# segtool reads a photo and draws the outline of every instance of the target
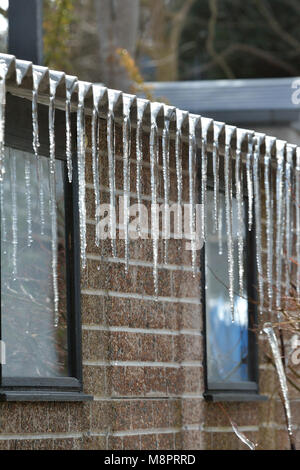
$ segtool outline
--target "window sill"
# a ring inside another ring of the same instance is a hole
[[[85,394],[81,392],[71,392],[65,391],[63,392],[49,391],[3,391],[0,394],[0,402],[30,402],[52,401],[63,402],[80,402],[89,401],[93,400],[93,396]]]
[[[251,392],[235,391],[231,392],[229,391],[208,391],[203,394],[206,401],[211,402],[251,402],[264,401],[268,400],[268,397],[260,394]]]

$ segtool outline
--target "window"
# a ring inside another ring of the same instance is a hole
[[[90,398],[82,393],[80,314],[80,274],[75,170],[73,184],[68,183],[65,156],[65,117],[63,111],[56,111],[56,180],[58,279],[59,301],[59,321],[56,327],[54,317],[54,298],[52,277],[51,236],[51,219],[49,209],[49,163],[48,110],[47,106],[39,105],[40,171],[37,173],[36,158],[32,149],[31,101],[7,95],[7,101],[5,165],[6,173],[3,185],[3,200],[1,218],[1,340],[5,343],[6,363],[1,365],[1,382],[0,395],[3,400],[81,400]],[[43,191],[44,225],[42,222],[39,192],[39,184]],[[26,186],[25,171],[30,173],[30,192]],[[31,241],[28,235],[31,231]]]
[[[238,273],[237,213],[237,205],[236,200],[233,196],[233,231],[235,270],[234,274],[235,282],[234,296],[235,320],[232,324],[228,287],[229,281],[227,254],[227,244],[225,214],[225,197],[222,191],[219,195],[220,213],[222,221],[222,230],[215,234],[213,217],[209,216],[213,213],[214,196],[213,189],[209,188],[207,198],[207,238],[202,257],[202,263],[205,268],[205,280],[203,294],[205,311],[206,355],[206,398],[214,401],[264,399],[258,392],[257,350],[256,339],[253,329],[256,323],[256,315],[255,300],[256,296],[254,231],[249,232],[248,227],[244,226],[243,234],[244,242],[244,270],[245,278],[243,295],[239,296]],[[244,210],[247,211],[247,200],[244,199]],[[248,219],[245,212],[245,221]]]

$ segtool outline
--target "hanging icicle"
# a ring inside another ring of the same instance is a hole
[[[223,214],[222,206],[220,204],[219,208],[218,223],[218,254],[221,255],[223,254]]]
[[[295,219],[295,223],[296,245],[296,287],[297,301],[300,302],[300,148],[297,146],[296,153],[296,157],[295,180],[295,213],[296,211]]]
[[[225,128],[225,141],[224,164],[225,197],[225,212],[226,226],[227,248],[228,267],[229,283],[228,287],[230,304],[231,316],[232,321],[234,321],[234,258],[232,224],[232,164],[230,152],[231,146],[231,141],[236,129],[235,127],[226,125]]]
[[[272,352],[277,373],[279,380],[280,385],[283,399],[288,432],[291,444],[294,449],[294,439],[293,432],[291,411],[288,390],[286,375],[285,373],[281,356],[277,339],[271,323],[265,323],[263,327],[263,331],[267,336]]]
[[[25,175],[25,194],[27,210],[27,215],[26,219],[27,223],[27,243],[29,247],[30,247],[33,241],[32,234],[32,211],[31,188],[31,165],[30,158],[28,153],[24,153]]]
[[[153,247],[153,274],[155,295],[158,296],[158,252],[159,230],[159,221],[157,208],[158,186],[158,157],[159,147],[158,136],[157,117],[161,109],[161,105],[156,103],[151,103],[151,118],[150,141],[150,161],[151,183],[151,231]]]
[[[72,144],[71,121],[71,103],[72,95],[78,85],[76,77],[66,76],[66,99],[65,106],[66,128],[66,154],[67,160],[68,180],[70,184],[72,181],[72,174],[73,170],[72,159]]]
[[[264,134],[255,133],[254,142],[253,167],[254,198],[255,212],[255,227],[256,249],[256,255],[257,273],[258,281],[259,309],[259,313],[262,314],[263,312],[263,288],[264,282],[262,264],[262,249],[261,245],[262,243],[261,220],[261,189],[260,166],[260,149],[264,138]]]
[[[196,127],[198,124],[198,120],[190,114],[189,119],[189,207],[190,211],[189,218],[189,228],[191,240],[191,247],[192,265],[193,277],[196,273],[196,249],[195,245],[196,225],[196,216],[195,212],[196,196],[195,192],[196,190],[196,166],[197,152],[196,131]],[[202,226],[203,224],[203,212],[204,212],[202,207]],[[203,230],[202,235],[203,237]]]
[[[272,201],[273,203],[272,187],[271,154],[273,146],[275,143],[275,138],[270,137],[266,135],[265,140],[264,172],[265,205],[266,219],[266,232],[267,254],[266,270],[267,274],[267,286],[269,309],[270,313],[272,311],[273,297],[273,206]]]
[[[7,241],[7,228],[6,226],[7,224],[5,212],[4,187],[4,182],[0,183],[0,202],[1,222],[1,239],[4,243],[5,242]],[[6,165],[6,158],[4,158],[4,162]]]
[[[133,100],[131,96],[127,95],[123,95],[123,180],[124,202],[124,234],[125,262],[125,272],[128,273],[129,261],[129,230],[130,208],[130,167],[131,145],[131,126],[130,115],[132,102]]]
[[[16,170],[16,153],[12,150],[9,149],[10,174],[11,191],[12,213],[12,274],[14,282],[17,276],[18,268],[17,264],[18,256],[18,218],[17,195],[17,186],[16,177],[17,179]]]
[[[252,230],[253,218],[253,147],[254,143],[253,140],[254,136],[254,132],[250,132],[252,133],[248,133],[248,148],[246,158],[246,168],[247,182],[248,204],[248,230],[250,231]]]
[[[167,264],[168,258],[168,227],[167,229],[168,217],[167,217],[169,206],[170,179],[170,121],[174,115],[175,109],[164,105],[164,115],[165,123],[162,136],[162,149],[163,171],[164,200],[164,208],[163,227],[162,227],[164,242],[164,264]]]
[[[136,139],[136,186],[137,200],[139,215],[139,221],[137,227],[137,231],[139,236],[141,236],[141,207],[142,185],[142,173],[143,151],[143,143],[142,139],[143,135],[143,124],[144,114],[147,107],[150,106],[148,101],[138,98],[137,101],[137,116]]]
[[[219,140],[221,132],[224,127],[224,124],[219,122],[214,121],[213,126],[213,177],[214,185],[213,183],[214,191],[214,229],[217,233],[219,224],[218,222],[219,204]]]
[[[201,221],[201,233],[204,244],[206,240],[206,226],[207,206],[206,202],[207,198],[207,148],[208,132],[212,124],[212,120],[210,119],[201,117],[201,132],[202,136],[201,143],[201,208],[202,212]]]
[[[285,176],[284,180],[285,186],[285,246],[285,295],[287,305],[290,292],[290,274],[292,251],[292,213],[291,215],[292,189],[291,187],[292,183],[291,177],[292,175],[292,170],[294,150],[295,146],[287,144],[286,149],[286,155]]]
[[[177,218],[177,226],[176,228],[177,236],[180,237],[182,232],[182,129],[184,121],[189,119],[188,113],[185,113],[178,109],[176,109],[176,126],[175,149],[176,175],[177,183],[177,205],[178,209]]]
[[[6,99],[6,77],[8,70],[7,64],[4,60],[0,59],[0,184],[2,184],[5,173],[5,167],[4,163],[5,155],[5,121]]]
[[[44,69],[34,65],[32,71],[33,75],[33,80],[32,103],[32,144],[34,153],[36,160],[36,171],[38,182],[39,207],[40,211],[40,218],[41,234],[44,235],[45,219],[44,198],[44,194],[43,179],[41,173],[43,171],[42,164],[41,160],[39,156],[39,149],[40,145],[39,138],[38,110],[38,94],[40,85],[45,73]]]
[[[100,132],[100,111],[101,101],[106,93],[107,93],[107,89],[99,86],[93,85],[93,99],[92,126],[92,162],[93,184],[94,191],[95,211],[95,243],[98,248],[100,245],[100,172],[99,168],[100,162],[100,150],[99,146]]]
[[[116,206],[116,197],[115,174],[115,125],[114,108],[116,100],[117,95],[111,90],[108,91],[109,103],[109,108],[107,120],[107,147],[108,157],[109,179],[110,206],[110,233],[111,239],[112,253],[113,257],[116,257],[116,214],[115,210]]]
[[[247,131],[241,129],[237,129],[236,157],[235,164],[235,184],[236,190],[237,212],[237,231],[238,253],[238,261],[239,283],[239,293],[241,297],[244,295],[244,205],[243,198],[244,200],[243,185],[243,164],[241,155],[242,149],[242,143],[246,140],[247,136]]]
[[[277,139],[276,144],[276,159],[277,163],[276,176],[276,243],[275,247],[276,265],[276,306],[278,318],[280,318],[281,315],[279,311],[281,308],[281,294],[282,272],[282,258],[283,236],[283,226],[284,204],[284,188],[283,184],[284,166],[284,158],[285,154],[286,142]]]
[[[50,155],[49,162],[49,177],[50,199],[49,203],[50,205],[51,229],[51,257],[53,289],[54,299],[54,326],[57,327],[59,320],[59,301],[58,278],[58,268],[57,237],[57,215],[56,192],[56,172],[55,149],[55,99],[57,87],[61,77],[52,73],[50,76],[50,91],[49,114],[49,151]]]
[[[77,155],[79,195],[79,205],[80,239],[81,256],[82,268],[85,269],[86,265],[86,204],[85,200],[86,194],[85,166],[86,148],[86,138],[85,119],[84,104],[86,95],[90,88],[90,84],[86,82],[78,82],[78,97],[77,120]]]

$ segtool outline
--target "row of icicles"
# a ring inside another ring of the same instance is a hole
[[[289,295],[290,283],[290,260],[292,256],[292,235],[296,234],[296,259],[298,263],[296,283],[297,298],[300,298],[300,149],[283,141],[197,116],[157,103],[151,103],[150,158],[152,208],[158,201],[158,168],[159,136],[158,117],[163,106],[164,114],[164,125],[162,133],[162,150],[164,193],[163,202],[168,207],[170,184],[170,121],[176,120],[175,152],[178,206],[182,205],[182,122],[187,119],[189,127],[189,181],[190,233],[195,233],[197,165],[201,167],[200,198],[202,215],[201,236],[205,243],[206,236],[206,213],[208,153],[208,145],[212,143],[212,158],[214,197],[214,229],[219,235],[221,247],[222,219],[219,208],[219,180],[222,175],[225,187],[225,217],[228,259],[229,284],[228,288],[232,315],[234,321],[234,275],[235,269],[232,213],[233,195],[233,157],[235,161],[234,175],[237,210],[237,222],[239,294],[243,296],[244,274],[244,196],[248,197],[248,230],[255,226],[256,248],[256,261],[258,277],[259,311],[263,309],[263,298],[264,276],[262,260],[262,212],[261,191],[264,186],[265,194],[266,232],[267,257],[266,272],[268,307],[271,311],[274,300],[277,311],[281,309],[281,286],[283,279],[282,255],[284,250],[288,261],[285,265],[285,294]],[[73,80],[67,84],[65,109],[66,121],[66,153],[69,183],[72,182],[71,98],[75,88],[78,92],[77,121],[77,158],[79,194],[80,239],[82,267],[86,267],[86,201],[85,161],[86,155],[85,97],[91,84]],[[134,101],[137,108],[136,137],[136,190],[138,206],[142,201],[141,187],[143,156],[142,138],[144,113],[150,102],[123,94],[123,181],[124,203],[125,259],[126,272],[129,264],[129,225],[131,133],[131,112]],[[56,73],[50,73],[49,133],[50,150],[49,169],[50,203],[52,243],[52,270],[55,312],[57,322],[58,306],[56,195],[55,181],[55,96],[59,81]],[[100,116],[98,110],[99,99],[107,89],[93,85],[94,107],[92,114],[92,158],[95,207],[95,244],[100,245],[99,223],[100,218],[99,131]],[[107,144],[110,204],[112,208],[116,207],[114,103],[116,94],[108,89]],[[43,75],[39,67],[33,66],[32,118],[33,138],[33,150],[35,154],[38,174],[42,171],[39,153],[38,96],[40,83]],[[5,174],[4,161],[5,107],[6,81],[3,66],[0,84],[0,176],[1,182]],[[159,232],[154,230],[152,235],[153,243],[153,271],[155,292],[158,296],[158,250]],[[219,175],[219,136],[225,128],[224,174]],[[111,210],[110,228],[112,255],[116,257],[116,221]],[[13,253],[14,275],[17,269],[17,222],[13,216]],[[44,205],[43,188],[41,184],[39,188],[41,231],[44,224]],[[196,245],[191,241],[192,271],[196,274]],[[164,239],[164,263],[168,263],[168,242]],[[273,189],[272,166],[274,161],[276,169],[275,195]],[[30,182],[30,165],[25,165],[25,179]],[[152,226],[157,227],[157,212],[152,210]],[[246,155],[242,155],[242,144],[245,140],[249,143]],[[243,192],[244,159],[247,194]],[[213,142],[208,142],[208,134],[213,132]],[[277,278],[273,280],[274,258]],[[270,155],[275,144],[275,161]],[[1,184],[0,196],[3,203],[3,185]],[[28,238],[32,237],[29,220]],[[198,131],[201,138],[200,149],[198,143]],[[27,208],[31,219],[30,203]],[[263,143],[265,150],[262,156],[261,151]],[[294,157],[297,163],[294,169]],[[277,223],[274,230],[274,218]]]
[[[131,111],[134,104],[137,110],[136,127],[136,190],[138,206],[142,204],[143,126],[144,115],[149,107],[151,116],[150,143],[151,199],[152,206],[158,202],[159,116],[163,108],[164,126],[162,132],[162,151],[164,191],[164,205],[169,205],[170,177],[170,123],[176,121],[175,152],[178,206],[182,204],[183,181],[182,158],[183,123],[188,121],[189,135],[189,152],[188,161],[190,218],[190,234],[194,233],[196,218],[195,211],[197,192],[196,167],[201,167],[200,196],[202,215],[201,237],[206,240],[206,212],[208,160],[212,154],[214,205],[213,211],[214,229],[219,235],[219,246],[222,246],[222,220],[219,201],[220,176],[223,180],[225,188],[225,218],[228,261],[229,283],[228,287],[232,319],[234,321],[235,269],[233,227],[233,158],[235,162],[234,174],[238,221],[238,260],[239,294],[243,296],[244,274],[244,240],[243,236],[244,218],[244,196],[248,198],[247,226],[250,231],[255,227],[259,304],[259,312],[263,311],[264,276],[262,258],[262,209],[266,214],[266,275],[268,308],[271,312],[274,303],[278,313],[282,307],[281,288],[284,278],[285,296],[289,296],[290,284],[290,260],[292,256],[293,233],[296,239],[295,253],[297,266],[296,295],[300,299],[300,149],[271,137],[237,128],[160,104],[123,94],[123,172],[125,247],[125,268],[127,272],[129,263],[129,228],[131,129]],[[79,194],[80,243],[82,267],[86,267],[86,200],[85,162],[86,156],[85,99],[92,85],[74,78],[66,81],[65,113],[66,117],[66,156],[69,182],[72,182],[73,167],[72,162],[71,107],[72,93],[78,92],[77,118],[77,159]],[[100,190],[99,155],[99,102],[104,93],[108,92],[107,135],[107,144],[110,204],[116,206],[115,158],[115,124],[114,109],[117,93],[100,86],[93,85],[92,140],[92,159],[95,206],[95,244],[100,245],[99,220]],[[57,267],[57,225],[55,163],[55,96],[62,74],[49,71],[50,92],[49,113],[49,140],[50,144],[49,173],[51,232],[51,258],[54,299],[55,327],[59,320],[58,310],[59,300]],[[3,180],[5,176],[5,112],[7,61],[0,59],[0,196],[1,212],[3,215]],[[33,149],[36,159],[38,182],[42,181],[41,174],[43,167],[39,155],[38,97],[40,84],[45,75],[45,68],[32,66],[33,81],[32,104]],[[265,324],[264,329],[272,349],[284,399],[289,434],[292,435],[291,415],[286,380],[280,356],[277,340],[271,325]],[[17,275],[18,230],[16,190],[16,165],[15,156],[12,152],[10,159],[12,202],[12,212],[13,278]],[[25,181],[27,208],[28,246],[32,241],[32,234],[30,188],[30,163],[25,160]],[[158,296],[158,251],[159,231],[153,231],[153,272],[155,292]],[[41,228],[43,234],[45,221],[43,185],[39,184],[39,200]],[[116,221],[111,212],[110,228],[111,234],[112,255],[116,257]],[[225,130],[224,171],[220,175],[220,136]],[[192,271],[196,274],[196,247],[192,240]],[[21,67],[16,66],[16,85],[21,86],[23,76]],[[168,241],[164,240],[164,263],[168,263]],[[152,224],[157,227],[157,213],[154,209],[152,213]],[[265,192],[265,208],[262,207],[261,190]],[[245,140],[248,146],[247,151],[242,154],[242,145]],[[273,281],[273,263],[275,263],[276,277]],[[273,165],[276,176],[273,183],[272,172]],[[283,265],[282,256],[284,252],[286,261]],[[247,445],[254,448],[250,440]],[[286,275],[283,279],[283,267]],[[244,184],[244,167],[246,179]]]

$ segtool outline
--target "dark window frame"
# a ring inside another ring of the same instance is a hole
[[[66,262],[67,266],[66,287],[67,291],[68,347],[68,364],[69,376],[55,378],[3,377],[0,363],[0,401],[83,401],[92,399],[92,397],[83,393],[82,368],[81,319],[80,296],[80,252],[79,229],[78,196],[78,186],[76,166],[76,158],[73,158],[73,179],[71,185],[67,180],[65,145],[65,112],[56,109],[55,124],[56,158],[65,162],[64,175],[65,204],[66,224]],[[5,146],[25,151],[32,152],[32,134],[31,101],[7,93],[6,100],[6,113]],[[49,158],[48,106],[38,104],[40,149],[39,154]],[[72,129],[72,135],[76,137],[76,117],[73,113],[71,117]],[[73,152],[76,152],[76,139],[73,138]],[[0,339],[1,337],[1,309],[0,311]]]
[[[255,222],[254,216],[252,230],[248,231],[248,226],[246,223],[246,241],[245,245],[247,264],[246,274],[248,302],[248,316],[249,320],[248,333],[248,361],[249,381],[233,382],[208,382],[207,354],[207,348],[208,338],[206,324],[206,294],[205,285],[206,281],[205,252],[205,244],[203,245],[200,255],[201,285],[202,306],[203,318],[204,350],[204,388],[205,386],[204,398],[208,401],[261,401],[268,398],[259,394],[258,344],[257,337],[254,331],[257,327],[258,323],[257,302],[257,280],[256,257]],[[207,189],[213,190],[213,181],[208,177]],[[244,202],[246,202],[246,210],[247,212],[248,199],[244,189]],[[219,192],[224,193],[224,185],[220,182]],[[235,189],[233,186],[233,196],[235,196]]]

